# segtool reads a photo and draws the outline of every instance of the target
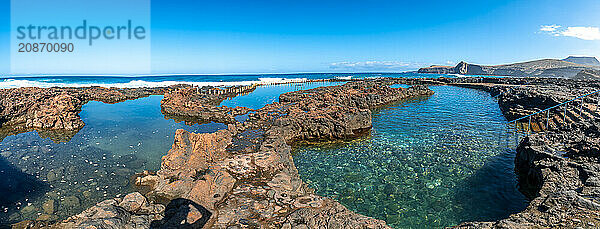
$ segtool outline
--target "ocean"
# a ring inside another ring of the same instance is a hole
[[[269,74],[227,75],[164,75],[142,76],[17,76],[0,76],[0,89],[5,88],[32,87],[83,87],[96,86],[125,88],[148,87],[162,87],[185,83],[200,86],[219,86],[248,85],[258,83],[277,83],[301,80],[326,79],[332,79],[339,78],[343,79],[354,78],[393,77],[403,78],[418,77],[418,78],[447,76],[449,75],[429,74],[423,74],[408,72],[406,73],[310,73],[288,74]]]

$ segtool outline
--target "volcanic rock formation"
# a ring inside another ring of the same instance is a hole
[[[389,228],[384,222],[352,212],[334,200],[316,195],[300,178],[291,156],[292,144],[297,141],[313,141],[352,138],[371,129],[371,109],[412,97],[432,95],[432,91],[421,85],[407,89],[396,89],[386,86],[390,81],[371,80],[369,81],[351,82],[344,85],[287,93],[280,96],[280,101],[266,106],[249,114],[249,119],[243,123],[237,122],[229,124],[228,129],[206,134],[196,134],[181,130],[177,131],[173,147],[162,160],[161,169],[155,173],[146,172],[136,177],[136,183],[145,194],[151,206],[155,203],[167,204],[167,209],[157,216],[153,212],[140,216],[140,212],[127,210],[121,213],[121,208],[108,218],[116,218],[130,226],[134,223],[136,228],[158,227],[178,223],[191,227],[201,226],[217,228],[226,228],[231,226],[281,228]],[[77,226],[92,224],[97,227],[108,227],[112,225],[110,220],[103,224],[105,215],[81,214],[57,225],[75,222]],[[191,107],[181,106],[171,100],[165,100],[173,104],[171,112],[178,114],[176,107],[184,108],[180,114],[189,114]],[[104,209],[107,204],[103,202],[90,209]],[[177,96],[194,96],[196,93],[181,93]],[[120,201],[116,200],[108,204],[110,209]],[[193,101],[181,97],[176,101]],[[145,198],[136,198],[141,203],[145,203]],[[129,203],[136,206],[146,205]],[[130,221],[135,216],[135,222]]]

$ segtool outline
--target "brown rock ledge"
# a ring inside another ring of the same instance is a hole
[[[28,88],[0,89],[0,140],[7,136],[30,131],[37,130],[43,137],[49,137],[56,142],[63,142],[67,141],[85,125],[78,114],[84,104],[90,101],[99,101],[107,103],[116,103],[131,99],[135,99],[156,94],[163,94],[166,88],[135,88],[125,89],[96,87],[82,88],[40,88],[26,87]]]
[[[232,98],[240,94],[244,94],[254,91],[257,85],[245,86],[232,87],[223,89],[214,87],[204,87],[200,88],[194,87],[187,87],[171,90],[165,93],[164,98],[161,102],[161,110],[164,115],[179,121],[189,121],[201,123],[206,123],[211,121],[225,123],[236,123],[234,117],[251,111],[251,109],[243,107],[238,107],[232,108],[224,106],[219,106],[221,102],[228,98]]]

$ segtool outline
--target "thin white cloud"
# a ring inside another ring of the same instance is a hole
[[[556,25],[542,25],[540,29],[540,31],[549,32],[553,32],[560,28],[562,26]]]
[[[544,25],[540,27],[540,31],[547,33],[554,36],[559,36],[572,37],[584,40],[600,40],[600,28],[596,27],[570,27],[564,28],[558,25]]]
[[[332,69],[341,70],[366,71],[380,71],[401,70],[405,70],[414,68],[418,68],[420,64],[408,62],[392,61],[360,61],[358,62],[338,62],[332,63],[328,66]]]

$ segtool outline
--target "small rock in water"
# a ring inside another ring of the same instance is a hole
[[[21,215],[18,213],[16,212],[12,214],[9,217],[9,221],[19,221],[21,219]]]
[[[47,214],[42,214],[35,220],[40,221],[48,221],[55,220],[56,218],[56,216]]]
[[[23,207],[20,212],[22,213],[20,214],[26,217],[30,216],[31,215],[35,214],[36,210],[37,211],[36,207],[32,205],[28,205],[28,206]]]
[[[67,196],[69,197],[65,197],[61,204],[62,207],[71,208],[75,208],[79,207],[80,203],[78,198],[74,196]]]
[[[51,199],[49,200],[48,200],[42,205],[42,209],[43,209],[45,213],[49,214],[53,214],[55,210],[55,201]]]
[[[48,172],[47,177],[48,182],[53,182],[57,180],[58,178],[55,172],[51,170],[52,171]]]

